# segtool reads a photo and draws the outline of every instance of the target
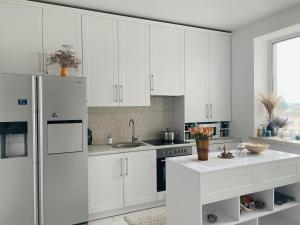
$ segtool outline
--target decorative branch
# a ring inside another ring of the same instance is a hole
[[[260,94],[260,101],[264,106],[268,114],[268,118],[270,122],[271,121],[273,117],[273,114],[278,104],[282,98],[274,95],[273,94],[269,95]]]
[[[77,70],[81,62],[80,60],[76,58],[76,55],[74,51],[73,52],[73,47],[72,45],[64,44],[61,49],[58,50],[54,53],[49,54],[49,55],[47,58],[47,65],[58,64],[62,67],[73,68]]]

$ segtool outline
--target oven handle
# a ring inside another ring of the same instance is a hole
[[[166,160],[161,160],[161,162],[166,162]]]

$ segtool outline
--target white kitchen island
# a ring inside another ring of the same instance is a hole
[[[213,213],[218,216],[217,222],[212,224],[225,225],[300,225],[300,156],[292,154],[276,151],[269,150],[260,154],[249,154],[244,157],[237,157],[233,159],[220,159],[216,156],[220,153],[211,153],[208,161],[197,161],[197,155],[172,158],[167,159],[167,225],[205,225],[210,224],[206,218],[207,214]],[[262,209],[251,212],[240,211],[240,196],[251,194],[257,200],[264,201],[266,206]],[[274,204],[274,194],[275,190],[295,198],[295,201],[279,205]]]

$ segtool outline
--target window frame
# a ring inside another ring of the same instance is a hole
[[[273,39],[273,40],[269,42],[269,47],[268,45],[269,51],[269,67],[268,65],[269,77],[271,82],[270,86],[271,90],[270,90],[273,94],[277,95],[277,75],[275,67],[276,65],[276,56],[277,52],[275,50],[274,45],[278,43],[296,38],[300,38],[300,32],[292,34],[283,36],[279,38]]]

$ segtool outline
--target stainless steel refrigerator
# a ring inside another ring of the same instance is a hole
[[[0,148],[1,152],[0,163],[0,225],[62,225],[87,224],[88,216],[87,133],[86,80],[82,78],[70,77],[65,78],[50,76],[0,75]]]

